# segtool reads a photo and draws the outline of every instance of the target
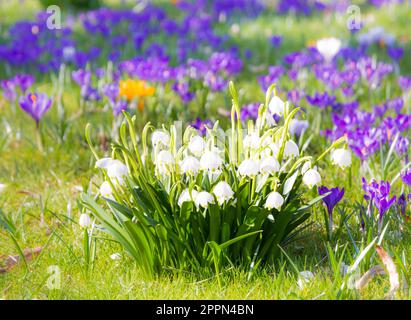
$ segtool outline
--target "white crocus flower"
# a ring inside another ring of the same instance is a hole
[[[79,220],[79,224],[82,228],[86,228],[90,226],[91,224],[91,219],[89,215],[84,213],[82,215],[81,213]]]
[[[216,197],[219,204],[220,205],[224,204],[223,203],[228,201],[233,197],[234,193],[230,186],[227,182],[223,181],[221,181],[214,187],[213,192]]]
[[[315,185],[319,185],[321,182],[321,177],[317,170],[314,169],[310,169],[304,173],[303,178],[303,183],[309,187],[310,188],[311,188]]]
[[[273,156],[269,156],[265,158],[260,162],[260,172],[263,174],[269,174],[271,175],[279,171],[280,169],[280,165],[276,158],[273,157]]]
[[[181,172],[183,173],[187,173],[192,175],[196,175],[198,172],[200,168],[200,163],[198,159],[192,156],[187,156],[180,164]]]
[[[268,196],[265,204],[264,207],[270,210],[273,208],[277,209],[279,211],[284,203],[284,200],[283,196],[279,193],[275,191],[272,191]]]
[[[202,155],[203,152],[206,147],[206,144],[203,138],[199,136],[195,136],[191,138],[189,144],[188,143],[188,148],[195,156],[199,156]]]
[[[278,96],[274,96],[270,101],[268,107],[270,111],[274,116],[275,114],[281,116],[284,114],[285,110],[285,104]]]
[[[194,201],[197,207],[200,207],[207,208],[209,204],[214,202],[214,198],[213,198],[212,194],[209,193],[205,191],[201,191],[203,192],[200,192],[195,196]]]
[[[351,153],[350,151],[346,149],[341,148],[339,149],[333,150],[331,154],[331,159],[333,164],[337,165],[343,169],[344,169],[351,166],[352,159],[351,157]]]
[[[189,202],[194,201],[194,200],[198,194],[198,193],[195,189],[191,190],[191,195],[189,189],[185,189],[181,194],[178,200],[178,205],[181,207],[184,202]]]
[[[326,61],[328,62],[332,61],[332,60],[339,51],[341,47],[341,42],[339,39],[335,38],[325,38],[317,41],[316,46],[317,49]]]
[[[212,172],[217,171],[219,170],[223,162],[221,158],[216,151],[206,151],[202,156],[200,160],[200,168],[203,170],[208,170]]]
[[[157,130],[152,133],[151,139],[153,146],[161,145],[166,146],[168,146],[170,142],[170,135],[166,132],[162,130]]]
[[[257,161],[252,160],[248,159],[249,160],[243,160],[238,169],[239,174],[243,176],[253,177],[257,175],[259,171],[259,166]]]
[[[101,186],[100,185],[99,191],[102,196],[106,198],[112,199],[112,197],[113,191],[111,186],[109,182],[108,181],[104,181]]]
[[[288,140],[285,144],[284,153],[284,157],[298,157],[299,155],[299,150],[298,146],[294,141],[290,140]]]

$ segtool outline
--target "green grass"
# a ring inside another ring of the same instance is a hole
[[[311,220],[314,224],[304,232],[304,238],[286,249],[291,261],[285,255],[277,265],[264,267],[248,281],[246,269],[227,269],[222,271],[220,287],[214,274],[198,275],[174,271],[154,279],[148,279],[118,245],[107,239],[96,239],[96,259],[92,269],[87,272],[85,268],[83,245],[83,232],[77,224],[79,213],[77,201],[81,188],[85,190],[90,186],[90,177],[93,184],[98,184],[101,179],[93,168],[92,155],[84,139],[84,129],[87,122],[93,123],[94,140],[97,142],[100,154],[107,153],[111,115],[98,113],[87,113],[70,122],[65,137],[59,140],[57,110],[52,110],[43,123],[45,154],[38,151],[35,141],[35,124],[19,110],[14,115],[9,105],[0,98],[0,122],[7,122],[12,127],[12,133],[8,135],[7,142],[0,150],[0,183],[8,184],[6,190],[0,194],[0,207],[16,228],[14,236],[20,249],[44,246],[40,255],[28,262],[28,270],[22,262],[9,272],[0,275],[0,298],[9,299],[284,299],[382,299],[389,290],[388,276],[378,276],[362,291],[350,290],[340,291],[341,286],[330,266],[324,239],[324,230],[321,207],[316,207]],[[234,36],[234,41],[244,47],[260,48],[249,63],[253,65],[271,65],[285,53],[303,48],[308,41],[329,35],[348,39],[344,15],[330,15],[324,19],[329,21],[330,28],[325,28],[323,16],[303,17],[281,17],[264,15],[255,21],[245,21],[240,24],[240,34]],[[381,25],[401,39],[409,50],[410,44],[407,25],[411,11],[410,7],[400,6],[386,11],[364,7],[362,13],[364,18],[371,21],[370,26]],[[345,174],[332,168],[324,179],[327,184],[347,187],[347,193],[344,201],[348,206],[361,198],[358,159],[354,165],[354,188],[349,188],[350,181]],[[0,3],[0,10],[7,13],[1,23],[1,30],[15,21],[25,18],[32,18],[39,7],[34,1],[25,1],[25,10],[20,10],[18,5]],[[262,101],[264,96],[255,80],[254,72],[246,71],[240,77],[237,83],[242,102]],[[78,90],[70,85],[65,88],[63,99],[67,113],[71,116],[78,112]],[[156,115],[159,123],[179,114],[163,114],[166,101],[160,101],[155,105],[148,106],[148,113],[140,120],[141,128],[147,120]],[[389,244],[389,251],[411,262],[410,237],[407,231],[405,238],[398,242]],[[0,256],[17,255],[19,249],[5,230],[0,229]],[[57,266],[61,272],[61,289],[48,289],[47,282],[51,275],[48,271],[50,266]],[[278,53],[267,47],[267,38],[270,33],[284,35],[284,44]],[[311,270],[316,277],[301,289],[297,283],[298,274],[296,268],[300,271]],[[228,94],[216,95],[210,107],[214,112],[219,106],[229,110]],[[403,59],[401,69],[404,74],[411,74],[411,59]],[[48,79],[43,79],[42,89],[52,92],[53,87]],[[411,293],[407,291],[399,294],[397,298],[410,299]],[[193,108],[188,111],[187,118],[194,118],[197,111]],[[115,253],[120,253],[121,259],[114,260],[109,257]],[[337,246],[350,242],[346,235]],[[228,30],[229,26],[221,25],[221,32]],[[411,275],[409,268],[404,275],[409,279]],[[105,237],[103,233],[96,233],[99,238]],[[177,109],[182,107],[174,102]],[[353,221],[353,228],[358,227]]]

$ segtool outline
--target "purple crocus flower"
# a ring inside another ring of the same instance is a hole
[[[400,47],[388,47],[387,49],[387,53],[392,60],[398,61],[403,57],[404,53],[404,49]]]
[[[254,120],[257,119],[258,115],[258,111],[260,104],[258,103],[251,103],[246,105],[245,105],[241,108],[240,115],[241,120],[245,122],[250,119]]]
[[[206,127],[211,128],[212,128],[213,124],[212,124],[211,120],[201,120],[200,118],[196,118],[196,119],[192,124],[191,122],[191,126],[199,131],[200,135],[204,136],[206,133]]]
[[[117,117],[117,116],[121,114],[123,110],[127,110],[128,105],[127,101],[121,100],[119,100],[112,105],[113,109],[113,115]]]
[[[397,205],[402,215],[405,215],[406,211],[407,202],[407,198],[404,193],[397,199]],[[409,198],[411,195],[411,194],[407,197]]]
[[[15,85],[20,87],[23,93],[25,93],[28,88],[31,87],[34,82],[34,77],[30,75],[26,74],[18,74],[13,78]]]
[[[342,187],[341,189],[337,187],[333,188],[330,189],[324,186],[319,186],[318,191],[319,195],[323,195],[329,193],[330,191],[330,194],[329,194],[322,199],[325,204],[327,208],[329,218],[330,226],[330,230],[332,230],[332,216],[333,210],[337,203],[340,202],[344,195],[345,190]]]
[[[362,178],[363,189],[366,193],[364,197],[370,204],[370,208],[373,204],[378,209],[379,215],[379,226],[381,230],[382,219],[396,200],[396,195],[389,199],[390,189],[390,183],[386,181],[380,181],[380,184],[373,178],[368,184],[365,178]],[[368,214],[370,214],[370,210],[369,209]]]
[[[400,76],[398,79],[398,83],[402,90],[404,91],[408,91],[411,87],[411,77]]]
[[[271,45],[275,48],[277,48],[281,46],[282,42],[283,39],[281,35],[275,35],[271,37],[270,40]]]
[[[407,185],[411,187],[411,169],[409,169],[405,171],[401,174],[402,181]]]
[[[20,96],[19,103],[22,109],[27,113],[36,121],[36,125],[39,126],[39,122],[42,117],[48,110],[52,106],[52,101],[46,94],[42,93],[30,93],[25,96]]]

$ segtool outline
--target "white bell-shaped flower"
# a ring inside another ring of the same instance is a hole
[[[309,187],[310,188],[314,187],[313,186],[321,184],[321,177],[317,170],[313,169],[310,169],[306,171],[303,176],[303,183]]]
[[[257,175],[259,172],[259,167],[258,162],[254,160],[249,159],[247,160],[243,160],[238,169],[238,173],[243,176],[253,177]]]
[[[113,199],[112,198],[113,191],[111,186],[109,182],[108,181],[104,181],[100,187],[99,190],[100,194],[105,198]]]
[[[223,203],[228,201],[233,197],[234,193],[231,187],[228,183],[224,181],[220,181],[215,187],[214,186],[213,193],[216,197],[219,204],[220,205],[224,204]]]
[[[273,156],[276,157],[277,157],[279,150],[279,144],[275,142],[274,142],[270,144],[269,147],[271,149],[272,153]]]
[[[352,160],[351,153],[349,150],[342,148],[334,150],[333,150],[331,154],[331,159],[333,164],[337,165],[343,169],[344,169],[351,166]]]
[[[280,170],[280,165],[276,158],[273,157],[273,156],[269,156],[265,158],[260,162],[260,168],[259,166],[260,173],[264,174],[268,174],[272,175]]]
[[[121,161],[117,160],[113,160],[109,165],[107,168],[107,174],[110,178],[115,179],[119,179],[117,180],[121,183],[123,181],[123,177],[127,175],[128,174],[128,170],[127,166],[122,163]]]
[[[112,158],[108,157],[104,158],[102,158],[96,161],[95,167],[96,166],[98,168],[107,169],[107,168],[114,160]]]
[[[163,150],[159,152],[157,156],[157,164],[160,165],[173,165],[175,162],[174,158],[171,152],[166,150]]]
[[[162,145],[167,147],[169,145],[170,141],[170,135],[166,132],[162,130],[157,130],[152,133],[151,139],[153,146]]]
[[[198,194],[198,193],[195,189],[191,190],[191,194],[190,195],[190,191],[187,187],[187,189],[183,190],[178,200],[178,205],[181,207],[184,202],[189,202],[194,201],[194,200]]]
[[[302,175],[306,172],[311,168],[311,163],[310,161],[306,161],[303,165],[301,169],[301,173]]]
[[[200,168],[200,163],[198,159],[192,156],[187,156],[180,164],[180,168],[182,173],[186,173],[192,175],[196,175],[198,172]]]
[[[243,146],[246,148],[254,149],[258,149],[260,146],[260,138],[257,134],[253,133],[254,134],[250,134],[246,135],[243,141]]]
[[[270,210],[273,208],[280,210],[283,204],[284,204],[284,200],[283,196],[279,193],[275,191],[272,191],[268,196],[265,204],[264,207]]]
[[[175,164],[175,160],[171,152],[167,150],[163,150],[159,152],[157,156],[156,161],[157,168],[160,174],[167,174],[171,172],[172,170],[173,165]]]
[[[90,226],[91,224],[91,219],[89,215],[84,213],[82,215],[81,213],[79,220],[79,224],[82,228],[86,228]]]
[[[196,205],[199,209],[199,207],[207,208],[210,203],[214,203],[214,199],[213,195],[205,191],[201,191],[203,192],[199,192],[194,199],[194,201]]]
[[[277,115],[281,116],[284,114],[285,110],[285,103],[277,96],[275,96],[270,100],[268,108],[273,115]]]
[[[219,170],[223,162],[221,158],[217,152],[213,151],[206,151],[202,156],[200,160],[200,168],[203,170],[208,170],[212,172],[217,171]]]
[[[196,156],[198,157],[202,155],[206,147],[206,143],[202,137],[198,136],[195,136],[191,138],[188,145],[188,149]]]
[[[284,153],[284,157],[288,158],[289,157],[298,157],[299,155],[299,150],[298,146],[294,141],[290,140],[288,140],[285,144]]]

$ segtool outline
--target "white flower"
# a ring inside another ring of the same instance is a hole
[[[83,214],[80,215],[79,221],[79,225],[84,228],[86,228],[90,226],[91,224],[91,219],[88,214],[83,213]]]
[[[195,136],[191,138],[190,141],[188,145],[188,149],[196,156],[201,156],[206,146],[206,144],[203,138],[199,136]]]
[[[280,170],[280,165],[277,160],[277,159],[272,156],[268,156],[260,162],[260,172],[263,174],[269,174],[271,175]]]
[[[227,182],[223,181],[221,181],[214,187],[213,192],[216,197],[219,204],[220,205],[221,205],[229,200],[233,197],[234,193],[230,186]]]
[[[243,176],[245,176],[252,177],[257,175],[259,171],[259,167],[258,162],[248,159],[250,160],[244,160],[240,165],[238,169],[239,174]]]
[[[209,204],[214,202],[214,198],[213,198],[212,194],[209,193],[205,191],[201,191],[203,192],[200,192],[195,196],[194,201],[197,207],[200,207],[207,208]]]
[[[300,289],[304,289],[302,288],[307,284],[314,278],[314,274],[310,271],[302,271],[299,273],[299,277],[297,283]]]
[[[274,142],[270,144],[269,147],[272,151],[274,157],[276,157],[277,156],[279,151],[279,147],[278,143],[274,143]]]
[[[157,156],[157,164],[160,165],[173,165],[174,163],[174,158],[171,152],[166,150],[163,150],[159,152]]]
[[[285,104],[278,96],[274,96],[269,103],[269,105],[268,107],[271,112],[274,116],[276,114],[280,116],[281,116],[284,114],[285,108]]]
[[[317,170],[314,169],[310,169],[304,173],[303,178],[303,183],[309,187],[310,188],[311,188],[315,185],[319,185],[321,182],[321,177]]]
[[[113,191],[111,186],[109,182],[108,181],[104,181],[106,182],[103,182],[99,189],[100,194],[104,197],[107,198],[112,198],[112,195]]]
[[[157,156],[156,161],[157,168],[161,174],[165,174],[170,172],[175,162],[174,158],[171,152],[167,150],[163,150],[159,152]]]
[[[284,157],[298,157],[299,155],[299,150],[298,146],[294,141],[290,140],[288,140],[285,144],[284,153]]]
[[[331,154],[332,163],[339,166],[343,169],[351,166],[352,159],[351,158],[351,153],[350,151],[346,149],[341,148],[339,149],[333,150]]]
[[[301,169],[301,173],[302,175],[306,172],[311,168],[311,163],[310,161],[306,161],[303,165]]]
[[[114,160],[112,158],[106,157],[107,158],[102,158],[96,161],[96,162],[95,166],[99,168],[106,169]]]
[[[260,145],[260,138],[257,134],[253,133],[255,134],[250,134],[246,135],[243,141],[243,145],[245,148],[258,149]]]
[[[198,194],[198,193],[195,189],[191,190],[191,194],[190,196],[190,191],[189,189],[185,189],[181,194],[178,200],[178,205],[181,207],[184,202],[189,202],[194,201],[194,200]]]
[[[128,174],[128,170],[127,166],[122,163],[121,161],[117,160],[113,160],[109,166],[107,168],[107,175],[112,179],[117,179],[120,184],[122,184],[123,180],[123,177],[127,175]]]
[[[181,172],[183,173],[187,173],[192,175],[196,175],[198,172],[200,168],[200,163],[198,159],[194,157],[190,156],[187,156],[180,164]]]
[[[317,41],[316,46],[317,49],[327,62],[330,62],[335,56],[339,51],[341,47],[341,42],[339,39],[335,38],[325,38]]]
[[[121,184],[124,182],[123,177],[127,175],[128,173],[128,169],[126,165],[125,165],[119,160],[114,159],[110,158],[102,158],[96,161],[96,167],[98,167],[106,170],[107,171],[107,175],[112,179],[116,180]]]
[[[216,152],[212,151],[206,151],[202,156],[200,160],[200,168],[203,170],[217,171],[221,167],[222,163],[222,160],[220,156]]]
[[[283,196],[279,193],[275,191],[272,191],[268,196],[265,204],[264,207],[270,210],[273,208],[280,210],[284,202],[284,200]]]
[[[6,188],[7,187],[6,184],[0,183],[0,193],[4,192],[4,191]]]
[[[151,139],[153,146],[157,146],[157,145],[161,144],[164,146],[168,146],[170,141],[170,135],[167,133],[161,130],[157,130],[152,133]]]

